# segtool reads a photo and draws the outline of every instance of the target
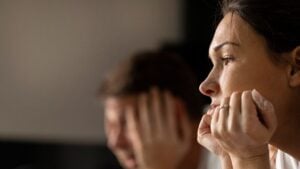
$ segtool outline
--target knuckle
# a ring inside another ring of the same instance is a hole
[[[226,127],[222,126],[221,125],[218,129],[219,137],[222,138],[226,138],[226,140],[229,136],[229,133]]]
[[[243,131],[246,135],[251,136],[255,133],[254,128],[255,130],[255,127],[249,123],[245,123],[245,125],[243,127]]]
[[[229,130],[222,129],[221,133],[220,134],[224,140],[228,140],[229,137],[230,139],[230,132],[227,131]]]
[[[241,93],[241,92],[236,91],[231,94],[231,98],[236,98],[240,97]]]
[[[236,133],[238,131],[237,127],[235,123],[230,122],[228,125],[228,131],[232,133]]]
[[[220,133],[216,130],[212,130],[212,136],[218,139],[220,139],[221,138]]]
[[[245,90],[247,91],[243,91],[241,94],[242,99],[249,98],[251,95],[251,91],[249,90]]]

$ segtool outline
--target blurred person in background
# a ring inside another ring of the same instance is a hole
[[[202,116],[203,107],[206,105],[206,99],[197,92],[197,82],[196,77],[191,70],[179,56],[174,54],[160,51],[144,51],[130,57],[119,65],[116,69],[109,74],[102,83],[100,88],[99,95],[104,106],[105,131],[107,138],[107,145],[116,156],[123,168],[128,169],[201,169],[216,168],[210,164],[218,165],[218,161],[209,162],[211,158],[206,150],[198,145],[196,139],[196,134],[198,123]]]

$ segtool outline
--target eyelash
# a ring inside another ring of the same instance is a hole
[[[229,55],[226,55],[222,57],[221,60],[224,66],[228,65],[230,62],[234,61],[234,57]]]

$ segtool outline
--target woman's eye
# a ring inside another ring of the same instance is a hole
[[[234,57],[230,56],[225,56],[221,58],[223,65],[227,65],[234,60]]]

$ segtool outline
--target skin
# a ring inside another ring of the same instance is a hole
[[[293,75],[291,65],[285,62],[279,63],[270,58],[274,55],[278,55],[268,49],[265,39],[254,31],[246,22],[237,15],[229,12],[222,20],[217,28],[209,49],[210,58],[213,64],[213,68],[207,78],[199,87],[201,93],[211,98],[211,109],[201,120],[198,131],[198,142],[213,152],[220,156],[223,161],[223,168],[262,168],[266,169],[269,168],[268,150],[268,142],[281,149],[300,159],[299,151],[299,143],[300,139],[297,133],[299,126],[299,112],[298,108],[299,92],[299,76],[296,71]],[[299,51],[293,51],[289,53],[279,54],[290,60],[299,56]],[[230,105],[226,108],[220,105]]]
[[[198,164],[199,154],[199,149],[191,132],[198,130],[192,127],[197,125],[191,123],[188,119],[186,109],[182,101],[166,91],[161,93],[157,88],[153,88],[149,93],[144,93],[137,96],[119,97],[110,97],[105,100],[105,127],[108,145],[114,153],[123,167],[127,169],[172,169],[184,167],[196,168]]]

